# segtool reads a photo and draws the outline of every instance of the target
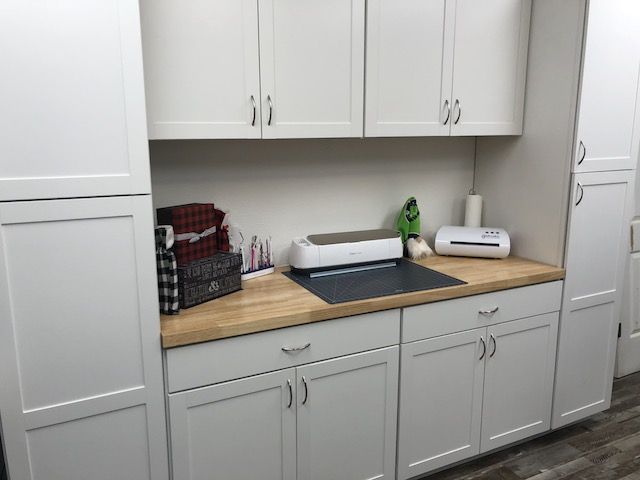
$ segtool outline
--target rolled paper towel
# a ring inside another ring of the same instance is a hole
[[[464,225],[468,227],[481,227],[482,219],[482,196],[474,194],[469,194],[466,200],[465,221]]]

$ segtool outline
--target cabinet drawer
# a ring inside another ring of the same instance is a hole
[[[400,337],[400,311],[396,309],[387,311],[350,317],[264,332],[166,350],[166,367],[169,392],[175,392],[299,365],[326,359],[397,344]],[[286,352],[282,348],[300,348],[310,344],[302,350]]]
[[[404,309],[403,316],[402,343],[404,343],[486,326],[508,321],[560,310],[562,287],[562,281],[547,283],[478,295],[458,299],[427,304]],[[494,312],[484,314],[479,312]]]

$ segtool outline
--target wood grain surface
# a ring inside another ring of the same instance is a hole
[[[162,344],[164,348],[169,348],[280,328],[360,314],[439,301],[564,279],[564,269],[514,257],[499,260],[452,257],[433,257],[417,263],[467,282],[463,285],[375,298],[331,305],[325,302],[283,275],[281,269],[274,274],[243,282],[243,290],[189,309],[181,310],[180,315],[161,315]]]

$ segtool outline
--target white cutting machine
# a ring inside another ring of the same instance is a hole
[[[395,266],[395,262],[403,256],[403,246],[399,232],[392,230],[369,230],[363,231],[310,235],[303,238],[295,238],[292,242],[289,257],[289,261],[293,270],[318,274],[318,272],[334,270],[341,267],[342,272],[348,266],[350,271],[357,271],[366,270],[388,266]]]

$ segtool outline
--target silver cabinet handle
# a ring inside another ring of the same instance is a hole
[[[484,339],[481,335],[480,340],[481,343],[483,348],[482,354],[479,359],[480,360],[481,360],[485,357],[486,353],[486,344]]]
[[[297,347],[282,347],[281,350],[288,353],[291,352],[295,352],[304,350],[310,347],[311,343],[309,342],[305,344],[305,345]]]
[[[587,152],[585,144],[584,145],[583,141],[580,141],[579,145],[582,150],[583,153],[581,157],[578,161],[578,165],[581,165],[585,159],[586,157]]]
[[[454,107],[454,112],[457,108],[458,112],[458,114],[456,119],[454,123],[456,126],[459,122],[461,117],[462,110],[461,105],[461,103],[458,98],[456,101]]]
[[[269,115],[267,123],[268,126],[271,126],[272,122],[273,105],[272,100],[270,95],[267,96],[267,100],[269,107]]]
[[[447,115],[443,123],[443,125],[447,125],[448,121],[449,122],[451,114],[450,104],[448,99],[446,99],[444,105],[444,109],[445,107],[447,111]]]
[[[255,126],[256,118],[257,108],[254,96],[252,94],[250,98],[252,105],[252,115],[251,126]]]
[[[489,358],[493,358],[494,354],[495,355],[497,348],[497,344],[495,336],[492,333],[490,336],[490,340],[494,342],[493,343],[494,347],[492,352],[489,356]]]
[[[288,378],[287,383],[289,394],[289,400],[287,408],[292,408],[293,398],[292,383],[290,379],[289,380]]]
[[[486,316],[495,314],[499,309],[499,307],[497,306],[492,309],[488,310],[480,310],[478,313]]]
[[[578,190],[579,188],[580,195],[575,205],[577,206],[582,202],[584,195],[584,189],[580,182],[577,183]]]
[[[302,381],[305,388],[305,394],[304,398],[302,402],[302,405],[305,405],[308,399],[308,385],[305,376],[302,376]]]

